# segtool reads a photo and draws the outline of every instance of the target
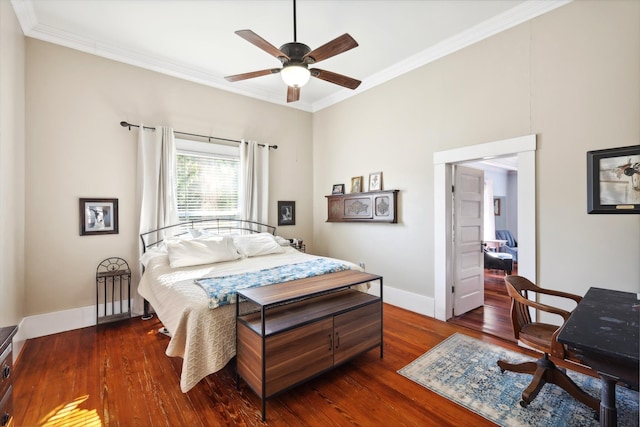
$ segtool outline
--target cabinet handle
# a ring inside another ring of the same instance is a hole
[[[333,348],[333,338],[332,334],[327,335],[329,336],[329,340],[330,344],[329,350],[330,352]]]
[[[336,337],[336,344],[335,348],[337,349],[338,347],[339,349],[340,343],[339,333],[337,332],[335,333]]]
[[[6,379],[10,377],[11,373],[11,369],[9,366],[5,365],[2,370],[2,375],[4,379]]]
[[[9,422],[11,417],[9,413],[7,412],[6,412],[1,416],[0,421],[0,426],[4,427],[4,426],[8,425]]]

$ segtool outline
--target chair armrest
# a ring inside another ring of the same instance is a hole
[[[518,294],[514,295],[511,296],[522,304],[527,306],[547,312],[553,314],[559,315],[563,318],[565,323],[567,321],[571,314],[570,312],[545,304],[532,301]],[[540,292],[543,293],[548,293],[546,292]],[[552,291],[555,293],[557,291]],[[560,296],[559,294],[555,296]]]
[[[565,292],[555,290],[546,288],[540,288],[535,290],[535,292],[539,292],[538,293],[570,299],[578,303],[582,300],[582,297],[577,295]]]

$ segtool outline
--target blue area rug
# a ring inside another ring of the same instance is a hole
[[[522,408],[519,404],[522,392],[531,381],[531,375],[509,372],[502,373],[496,363],[500,359],[515,363],[535,359],[461,334],[455,334],[397,372],[421,385],[501,426],[598,426],[591,409],[577,401],[559,387],[549,384],[545,384],[539,394],[527,408]],[[621,387],[616,387],[616,399],[618,414],[618,426],[638,426],[639,415],[638,404],[639,398],[637,392]],[[600,379],[569,371],[569,376],[585,391],[595,397],[600,398]]]

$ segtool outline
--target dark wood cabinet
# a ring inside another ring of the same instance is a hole
[[[290,282],[238,291],[237,318],[237,368],[238,382],[241,377],[262,400],[262,416],[266,420],[266,399],[278,393],[301,383],[378,346],[382,358],[382,277],[362,272],[350,270]],[[348,287],[378,280],[380,284],[380,297],[356,290]],[[240,313],[241,305],[245,311],[250,306],[256,307],[245,314]]]
[[[386,191],[365,192],[326,196],[328,200],[328,217],[327,222],[374,222],[397,223],[397,197],[399,190],[384,190]]]
[[[13,376],[13,363],[12,340],[17,331],[17,326],[0,327],[0,427],[6,427],[13,426]]]

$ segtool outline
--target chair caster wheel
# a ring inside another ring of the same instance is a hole
[[[501,375],[502,374],[504,374],[505,370],[506,369],[500,368]]]
[[[519,402],[521,407],[526,408],[528,407],[529,403],[528,403],[523,400],[522,400]]]

